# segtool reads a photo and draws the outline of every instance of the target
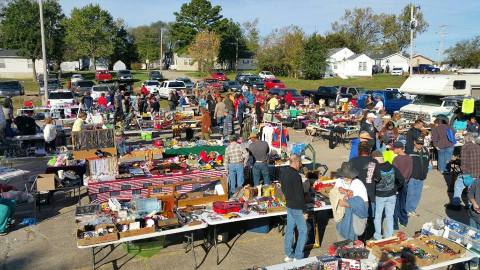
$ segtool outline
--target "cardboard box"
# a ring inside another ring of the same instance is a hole
[[[36,188],[37,186],[37,191],[49,191],[54,190],[56,189],[55,180],[55,174],[39,174],[37,177]]]

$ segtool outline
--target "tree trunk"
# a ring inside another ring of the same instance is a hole
[[[94,56],[92,57],[93,61],[93,70],[96,71],[96,57]]]
[[[36,70],[35,59],[31,59],[32,61],[33,78],[33,81],[36,81],[37,77]]]

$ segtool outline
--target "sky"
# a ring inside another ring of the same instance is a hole
[[[445,58],[439,52],[441,41],[440,29],[443,24],[444,33],[443,44],[445,49],[460,41],[480,35],[480,0],[329,0],[211,0],[212,4],[221,6],[223,16],[240,23],[258,18],[260,22],[258,26],[261,36],[267,36],[273,29],[291,25],[298,25],[308,34],[315,32],[323,34],[331,30],[331,23],[342,17],[345,9],[352,9],[356,7],[370,7],[377,13],[399,14],[405,5],[411,2],[420,6],[426,20],[429,24],[428,31],[418,36],[416,41],[415,52],[436,60]],[[179,11],[182,4],[190,1],[184,0],[60,0],[65,14],[69,15],[73,7],[81,7],[90,3],[99,3],[103,9],[107,10],[116,18],[122,18],[130,28],[141,25],[146,25],[159,20],[168,22],[176,20],[172,12]]]

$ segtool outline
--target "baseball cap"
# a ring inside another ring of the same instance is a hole
[[[424,138],[422,137],[418,137],[415,141],[416,145],[417,144],[423,145],[424,143]]]
[[[359,136],[360,139],[366,139],[368,140],[373,139],[367,131],[362,131]]]
[[[400,141],[396,141],[395,143],[394,141],[393,148],[402,148],[403,150],[404,146],[404,143]]]
[[[376,115],[373,113],[368,113],[367,116],[367,118],[376,118]]]

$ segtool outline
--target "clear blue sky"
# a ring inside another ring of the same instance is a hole
[[[267,35],[271,30],[292,24],[302,27],[306,33],[318,32],[324,33],[330,30],[331,23],[341,17],[346,9],[357,7],[370,7],[376,12],[394,13],[398,14],[405,5],[410,2],[420,6],[430,26],[426,33],[419,36],[416,42],[416,52],[438,60],[438,51],[440,40],[439,30],[441,25],[446,25],[444,43],[446,48],[461,40],[470,38],[480,34],[480,0],[365,0],[217,0],[212,0],[213,4],[222,6],[222,14],[226,17],[231,18],[235,21],[242,22],[259,18],[259,29],[262,36]],[[171,21],[175,19],[173,12],[179,10],[181,5],[188,1],[182,0],[59,0],[67,16],[73,7],[81,7],[89,3],[99,3],[103,9],[107,10],[116,18],[123,18],[129,27],[147,24],[158,20]]]

